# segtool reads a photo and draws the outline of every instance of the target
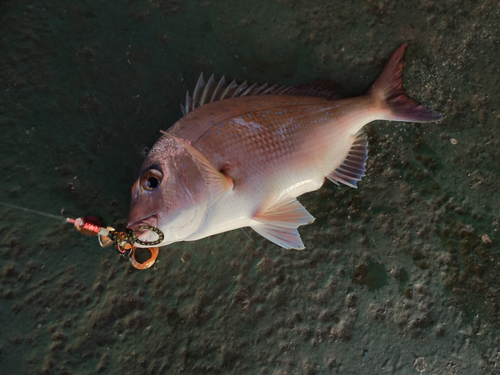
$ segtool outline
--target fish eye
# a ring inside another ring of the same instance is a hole
[[[156,177],[152,176],[147,180],[146,184],[149,189],[154,189],[159,185],[159,181]]]
[[[163,175],[159,170],[155,169],[149,169],[144,172],[141,177],[140,182],[141,186],[144,190],[151,191],[152,191],[159,187],[162,181],[163,177]]]

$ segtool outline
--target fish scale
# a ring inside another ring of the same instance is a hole
[[[326,152],[317,152],[318,146],[322,149],[328,148],[328,142],[321,139],[311,142],[307,142],[307,137],[315,138],[313,130],[330,124],[335,116],[324,114],[332,107],[329,100],[318,98],[306,98],[300,103],[293,102],[294,97],[283,96],[279,97],[275,96],[272,103],[262,103],[260,97],[250,97],[233,99],[207,104],[192,113],[194,118],[190,118],[189,114],[185,117],[167,133],[186,139],[190,139],[193,146],[198,148],[219,169],[229,160],[234,163],[245,163],[246,176],[260,178],[255,174],[257,166],[261,173],[266,173],[267,169],[274,169],[279,162],[289,166],[289,161],[306,163],[308,159],[302,161],[301,157],[307,155],[311,158],[324,156]],[[231,117],[226,117],[216,120],[212,120],[212,113],[227,113],[231,111],[237,113]],[[183,124],[196,120],[199,125],[193,133],[193,128]],[[330,172],[343,160],[331,160]],[[224,123],[224,132],[218,133],[213,130]],[[250,122],[259,120],[260,130],[252,126]],[[311,146],[308,150],[297,146],[303,144]],[[349,149],[351,145],[348,140],[343,148]],[[289,111],[284,109],[288,106],[293,109]],[[326,131],[331,135],[336,133],[330,131]]]
[[[426,108],[404,94],[401,81],[405,43],[394,52],[381,74],[364,96],[344,99],[335,98],[331,90],[333,84],[323,81],[294,87],[238,84],[234,82],[226,87],[224,78],[217,82],[211,77],[206,85],[201,75],[192,98],[187,94],[183,117],[162,136],[151,150],[143,165],[142,173],[132,189],[132,200],[128,228],[136,229],[144,225],[157,226],[165,235],[162,245],[180,241],[192,241],[223,232],[248,226],[266,238],[284,248],[304,249],[297,227],[314,222],[314,218],[295,198],[321,187],[325,178],[354,188],[364,175],[367,155],[367,138],[362,129],[368,123],[375,120],[418,122],[432,122],[441,119],[442,115]],[[147,239],[151,234],[145,231],[140,239]]]

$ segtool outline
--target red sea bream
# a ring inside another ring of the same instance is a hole
[[[364,96],[344,99],[332,98],[328,82],[318,81],[309,85],[290,87],[226,84],[223,77],[218,83],[212,78],[205,84],[201,76],[191,99],[188,93],[184,110],[185,116],[167,130],[150,151],[143,165],[141,174],[132,189],[132,198],[128,227],[136,231],[141,225],[151,225],[163,231],[165,238],[159,247],[180,241],[192,241],[242,227],[250,227],[267,239],[286,249],[303,249],[304,245],[297,230],[299,226],[312,223],[315,219],[295,198],[301,195],[320,188],[326,179],[354,187],[364,174],[367,155],[367,139],[362,127],[375,120],[418,122],[431,122],[440,120],[442,115],[426,108],[404,94],[402,83],[403,60],[406,44],[402,44],[393,54],[379,77]],[[150,231],[141,234],[141,240],[154,236]]]

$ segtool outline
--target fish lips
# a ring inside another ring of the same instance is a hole
[[[150,226],[156,228],[158,224],[158,220],[156,214],[154,214],[141,219],[137,221],[132,221],[127,224],[127,228],[132,230],[140,241],[152,242],[158,240],[158,235],[155,233],[147,229],[139,229],[143,226]],[[143,246],[138,246],[141,247]]]

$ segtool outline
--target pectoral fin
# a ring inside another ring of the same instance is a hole
[[[282,247],[286,249],[296,249],[300,250],[304,249],[304,245],[296,228],[303,225],[312,223],[315,219],[294,197],[284,196],[270,206],[257,214],[252,219],[251,228],[264,237]]]
[[[211,204],[215,204],[221,197],[233,188],[233,182],[230,177],[217,170],[203,154],[194,147],[182,139],[169,135],[183,146],[189,153],[192,157],[204,179],[209,189],[211,196]]]

